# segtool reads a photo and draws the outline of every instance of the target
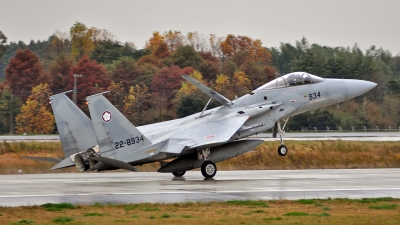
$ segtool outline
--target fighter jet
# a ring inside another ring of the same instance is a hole
[[[188,75],[181,76],[211,98],[201,112],[179,119],[136,127],[117,109],[104,97],[105,92],[86,97],[91,117],[91,120],[74,104],[63,93],[51,97],[52,106],[65,155],[65,159],[51,169],[57,169],[75,165],[81,171],[98,171],[122,168],[133,171],[138,171],[134,166],[155,162],[160,162],[159,172],[166,172],[178,177],[184,175],[186,171],[201,167],[201,174],[207,178],[215,177],[217,170],[216,163],[244,154],[261,144],[264,140],[250,139],[248,137],[268,130],[277,125],[281,143],[277,151],[280,156],[284,156],[288,153],[288,149],[284,144],[283,138],[285,127],[290,117],[302,113],[345,101],[363,94],[374,88],[377,84],[369,81],[346,79],[332,79],[324,78],[304,72],[294,72],[277,78],[256,89],[248,94],[234,100],[230,100]],[[207,110],[208,106],[212,99],[218,102],[222,106]]]

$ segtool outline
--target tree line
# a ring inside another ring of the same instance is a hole
[[[399,126],[400,68],[400,55],[393,56],[389,51],[373,46],[363,52],[356,44],[352,47],[329,47],[310,43],[304,38],[294,44],[283,43],[277,48],[268,48],[258,39],[232,34],[222,37],[191,32],[184,34],[179,31],[154,32],[143,49],[138,49],[132,42],[122,43],[115,39],[115,35],[106,30],[87,26],[77,21],[68,32],[55,31],[46,41],[32,41],[28,44],[21,42],[7,44],[7,36],[0,31],[0,128],[0,133],[51,133],[55,130],[48,99],[50,95],[73,89],[75,79],[77,86],[77,104],[84,112],[88,113],[84,97],[107,90],[112,90],[107,98],[136,125],[140,125],[183,117],[202,110],[208,98],[181,78],[180,74],[189,74],[232,100],[245,94],[280,75],[295,71],[305,71],[323,77],[361,79],[377,82],[379,86],[365,95],[337,106],[333,106],[296,116],[290,122],[289,127],[295,131],[305,127],[330,127],[341,126],[344,130],[350,126]],[[212,102],[211,107],[218,105]]]

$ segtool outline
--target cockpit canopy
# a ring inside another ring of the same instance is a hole
[[[271,89],[288,87],[295,86],[318,83],[323,81],[324,79],[320,77],[310,74],[303,72],[293,72],[280,77],[273,80],[269,82],[258,88],[256,89]]]

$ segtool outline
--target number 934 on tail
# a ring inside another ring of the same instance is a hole
[[[304,72],[294,72],[280,77],[267,83],[242,97],[230,100],[188,75],[181,76],[206,94],[210,99],[201,112],[183,118],[136,127],[117,109],[104,97],[105,92],[86,97],[90,113],[91,120],[63,93],[51,96],[51,102],[65,158],[60,160],[52,159],[58,162],[52,169],[58,169],[74,166],[80,171],[101,171],[117,169],[123,169],[137,171],[135,166],[159,161],[160,167],[157,172],[171,173],[175,176],[182,176],[189,170],[200,168],[203,176],[207,178],[215,177],[217,170],[216,163],[241,155],[259,146],[264,141],[248,137],[268,130],[276,126],[281,142],[277,153],[282,156],[288,154],[289,149],[284,145],[283,134],[286,124],[291,116],[348,100],[363,94],[374,88],[377,84],[369,81],[346,79],[326,79]],[[221,106],[211,109],[206,109],[212,99],[218,102]]]

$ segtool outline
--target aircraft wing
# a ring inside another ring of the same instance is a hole
[[[201,121],[197,124],[191,124],[184,127],[171,136],[174,138],[186,139],[188,140],[181,143],[190,148],[206,147],[210,147],[218,145],[221,143],[227,143],[230,139],[243,125],[249,117],[247,116],[241,116],[232,118],[208,121],[203,122]]]
[[[182,75],[182,77],[203,92],[209,96],[223,105],[227,103],[231,102],[231,101],[217,92],[213,90],[194,78],[188,75]]]

